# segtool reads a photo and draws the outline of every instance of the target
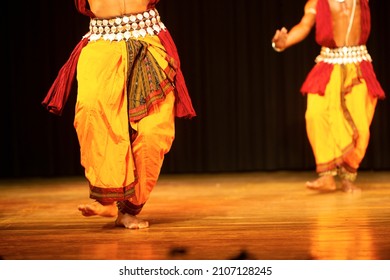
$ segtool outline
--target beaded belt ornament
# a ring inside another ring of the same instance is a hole
[[[89,36],[89,41],[95,41],[101,39],[112,41],[117,40],[115,41],[127,40],[131,38],[135,38],[144,37],[148,35],[157,35],[162,30],[167,29],[161,21],[157,10],[153,9],[139,14],[124,15],[124,16],[106,19],[92,18],[90,22],[90,32],[85,36]]]
[[[318,55],[315,61],[316,63],[321,62],[332,64],[340,64],[359,63],[363,61],[367,61],[371,62],[372,60],[369,54],[365,45],[358,46],[352,46],[336,48],[332,48],[322,47],[321,50],[320,55]]]

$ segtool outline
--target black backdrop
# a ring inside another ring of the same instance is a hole
[[[198,116],[191,120],[176,119],[177,130],[175,142],[165,161],[162,173],[234,172],[289,170],[314,170],[314,160],[306,136],[304,118],[306,99],[299,93],[299,89],[319,50],[314,41],[314,34],[300,44],[280,54],[273,51],[269,42],[275,30],[283,25],[289,28],[301,18],[305,0],[275,0],[271,1],[249,0],[196,0],[192,1],[172,0],[163,0],[157,5],[162,18],[175,40],[181,57],[183,70]],[[2,19],[2,45],[6,47],[3,56],[3,88],[1,101],[0,140],[1,169],[0,174],[2,178],[69,176],[83,175],[79,160],[79,147],[73,125],[73,119],[76,84],[62,117],[51,115],[42,107],[41,102],[59,70],[82,35],[87,32],[89,19],[77,13],[72,0],[38,0],[6,3],[6,15]],[[368,45],[377,75],[385,91],[390,95],[389,66],[390,55],[389,6],[388,1],[371,0],[372,16],[372,32]],[[371,142],[361,168],[368,170],[390,170],[390,109],[389,100],[379,101],[372,128]]]

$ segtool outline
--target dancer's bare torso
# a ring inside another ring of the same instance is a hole
[[[125,14],[129,14],[142,12],[146,10],[149,2],[149,0],[88,0],[89,5],[91,10],[97,18],[107,18],[124,15]]]
[[[361,0],[346,0],[342,1],[334,0],[328,0],[332,16],[333,29],[334,39],[337,46],[345,46],[358,45],[359,43],[361,31],[361,8],[360,4]],[[348,36],[348,31],[351,20],[351,17],[353,17],[351,26]],[[356,3],[353,2],[356,1]]]

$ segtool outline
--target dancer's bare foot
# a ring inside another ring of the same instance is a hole
[[[349,180],[343,179],[342,182],[342,189],[344,192],[351,193],[357,193],[361,192],[361,189],[357,187],[354,183]]]
[[[78,206],[78,210],[81,211],[82,215],[87,217],[96,215],[104,217],[114,217],[118,214],[118,210],[116,204],[114,203],[106,205],[103,205],[96,201],[95,202],[88,204],[83,204]]]
[[[336,189],[336,184],[334,178],[334,176],[330,175],[323,175],[325,176],[321,176],[317,179],[314,181],[310,181],[305,183],[308,189],[325,192],[335,191]]]
[[[117,227],[118,226],[122,226],[128,229],[141,229],[148,228],[149,226],[149,222],[138,218],[135,216],[128,214],[123,214],[120,212],[119,212],[115,223]]]

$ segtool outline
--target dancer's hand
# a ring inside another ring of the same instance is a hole
[[[275,34],[272,39],[272,44],[273,48],[277,51],[282,51],[286,48],[286,44],[288,36],[288,31],[284,26],[283,28],[276,30]]]

